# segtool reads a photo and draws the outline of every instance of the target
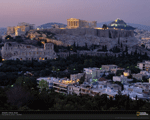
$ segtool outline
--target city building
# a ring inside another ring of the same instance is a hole
[[[144,75],[145,76],[147,76],[139,73],[137,74],[132,74],[132,78],[134,78],[138,80],[142,80]]]
[[[111,71],[112,69],[116,69],[117,71],[117,65],[102,65],[101,69],[102,67],[102,70],[107,71]]]
[[[110,73],[116,74],[118,70],[119,71],[125,71],[125,69],[123,68],[114,68],[110,70],[112,72]]]
[[[69,85],[68,88],[68,94],[72,94],[70,95],[75,94],[79,96],[80,94],[80,86],[75,85],[77,86],[71,85]]]
[[[79,73],[77,74],[71,74],[70,76],[70,80],[73,80],[74,81],[78,79],[82,79],[80,78],[85,74],[83,73]]]
[[[88,81],[89,82],[91,78],[93,82],[93,80],[96,81],[97,81],[104,73],[105,72],[99,69],[101,68],[84,68],[85,77],[85,81]]]
[[[7,33],[8,34],[4,35],[3,39],[8,35],[13,36],[11,37],[25,35],[29,30],[33,30],[35,25],[33,24],[31,24],[23,22],[22,23],[18,23],[18,25],[13,27],[7,27]]]
[[[150,61],[144,61],[146,62],[138,63],[137,66],[140,70],[143,70],[150,71]]]
[[[117,82],[116,81],[123,83],[121,84],[127,83],[128,78],[123,75],[119,76],[113,76],[113,81]]]
[[[44,48],[40,48],[30,45],[23,44],[19,44],[15,42],[6,42],[2,48],[1,52],[3,60],[17,60],[15,59],[24,60],[40,60],[53,59],[57,58],[57,56],[54,50],[54,44],[50,43],[46,43],[44,44]]]

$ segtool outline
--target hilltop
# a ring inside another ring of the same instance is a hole
[[[150,31],[150,26],[143,25],[141,24],[127,23],[127,25],[129,25],[135,28],[143,30]],[[102,24],[107,24],[107,25],[111,23],[112,22],[114,21],[108,21],[106,22],[97,23],[97,27],[102,27],[104,25]]]
[[[41,29],[44,28],[42,29],[52,28],[52,25],[56,25],[55,24],[63,27],[64,25],[64,27],[68,26],[62,23],[61,23],[51,22],[53,23],[49,23],[43,24],[39,26],[36,27]]]

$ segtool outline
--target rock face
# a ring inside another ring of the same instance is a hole
[[[124,30],[107,29],[105,30],[101,29],[87,28],[79,28],[75,29],[48,29],[46,30],[56,34],[60,34],[75,35],[81,35],[79,36],[90,35],[100,37],[107,37],[111,38],[122,37],[127,37],[131,36],[129,37],[134,37],[134,31]]]
[[[55,38],[58,40],[52,39],[50,39],[46,37],[42,36],[41,39],[45,39],[49,42],[51,42],[57,45],[62,45],[66,46],[69,45],[73,45],[74,43],[79,46],[85,46],[86,43],[89,46],[93,45],[91,44],[98,45],[102,45],[100,46],[106,45],[108,49],[110,49],[115,46],[117,46],[118,42],[118,38],[120,38],[120,44],[121,42],[123,46],[126,45],[130,47],[137,44],[137,40],[134,36],[134,31],[124,30],[106,29],[106,30],[90,28],[86,28],[68,29],[56,29],[52,28],[50,29],[40,30],[41,32],[44,31],[50,32],[55,34]],[[32,37],[33,35],[36,39],[36,32],[30,32],[28,35],[28,36],[32,34]],[[39,36],[38,38],[40,38]]]
[[[100,46],[106,45],[108,49],[110,49],[114,46],[117,46],[118,44],[118,38],[110,38],[100,37],[88,35],[82,36],[64,35],[66,34],[62,35],[58,34],[56,36],[59,41],[61,41],[66,44],[73,45],[74,43],[79,46],[85,46],[86,43],[89,47],[90,46],[93,44],[98,45],[102,45]],[[122,43],[123,46],[126,47],[126,44],[129,48],[137,44],[138,41],[137,40],[135,37],[123,38],[124,37],[120,38],[120,44]]]

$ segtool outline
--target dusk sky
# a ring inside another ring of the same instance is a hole
[[[126,23],[133,23],[146,25],[150,26],[150,0],[0,0],[0,27],[15,26],[20,22],[25,22],[29,23],[34,24],[37,26],[43,24],[51,22],[57,22],[67,24],[67,19],[70,18],[77,18],[89,21],[97,21],[97,23],[111,21],[111,20],[115,20],[117,18],[123,19]]]

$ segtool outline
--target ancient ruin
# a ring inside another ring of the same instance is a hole
[[[1,52],[3,60],[18,60],[16,59],[23,60],[40,60],[53,59],[57,58],[57,56],[54,50],[54,44],[50,43],[46,43],[44,44],[44,48],[39,48],[31,45],[19,44],[15,42],[6,42],[2,48]]]
[[[74,18],[69,18],[71,19],[67,19],[67,27],[68,29],[81,28],[93,28],[97,26],[97,22],[95,21],[91,21],[91,22],[84,20],[82,20]]]

